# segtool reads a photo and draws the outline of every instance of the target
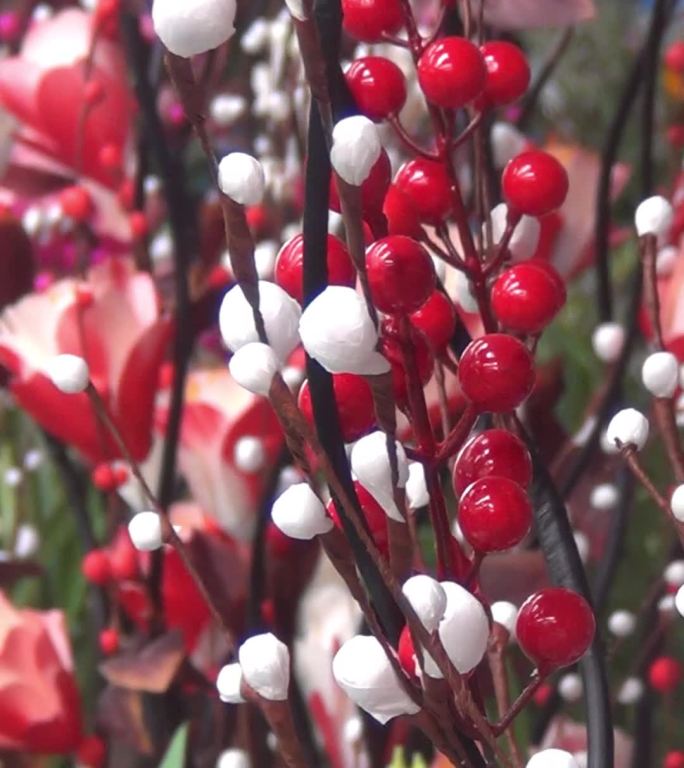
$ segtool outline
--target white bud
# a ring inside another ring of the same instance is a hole
[[[309,540],[320,534],[328,533],[333,527],[333,520],[327,516],[324,505],[312,490],[307,483],[298,483],[291,486],[278,496],[272,506],[271,515],[274,524],[286,535],[293,538],[303,540]]]
[[[675,600],[674,596],[670,594],[667,594],[662,596],[659,600],[657,605],[658,611],[662,614],[666,616],[670,616],[674,614],[676,610]]]
[[[632,635],[636,627],[636,617],[632,612],[625,610],[619,610],[612,613],[608,618],[608,628],[611,633],[617,637],[624,638]]]
[[[633,445],[638,451],[643,448],[648,438],[649,432],[649,422],[643,414],[635,409],[627,408],[619,411],[611,420],[608,426],[607,433],[608,441],[615,446],[617,440],[624,445]]]
[[[243,750],[231,748],[222,752],[219,756],[216,764],[216,768],[251,768],[251,762],[248,753]]]
[[[354,703],[382,724],[399,715],[418,713],[419,708],[402,688],[382,647],[375,637],[356,635],[343,644],[333,659],[332,667],[335,680]]]
[[[18,467],[11,466],[7,468],[4,473],[4,482],[7,487],[11,488],[15,488],[19,486],[23,479],[23,471]]]
[[[276,243],[270,240],[261,242],[255,246],[254,255],[255,265],[259,279],[270,279],[273,277],[276,258],[278,251],[278,247]]]
[[[493,156],[493,161],[496,168],[501,169],[514,157],[524,151],[527,144],[527,139],[519,130],[509,123],[501,122],[497,122],[493,124],[491,131],[491,141]]]
[[[221,127],[229,127],[245,114],[247,103],[245,98],[237,94],[230,94],[229,93],[216,95],[211,101],[209,105],[209,113],[214,122]]]
[[[240,347],[231,358],[229,364],[230,373],[235,381],[241,386],[254,394],[267,396],[274,377],[279,369],[279,362],[273,350],[268,345],[258,342],[253,342]]]
[[[154,236],[151,241],[149,248],[150,258],[153,263],[158,266],[162,266],[172,258],[174,251],[173,241],[168,231],[163,231]]]
[[[625,339],[625,331],[623,326],[614,322],[605,322],[596,327],[592,335],[592,346],[597,357],[602,361],[608,363],[615,362],[619,357],[623,348]]]
[[[563,700],[572,703],[579,701],[582,695],[583,689],[582,681],[579,675],[574,673],[570,673],[562,676],[558,684],[558,692]]]
[[[266,633],[249,638],[243,643],[238,654],[244,680],[254,691],[264,699],[281,701],[287,699],[290,675],[290,658],[287,646],[279,640],[271,633]]]
[[[679,365],[676,357],[669,352],[657,352],[648,356],[642,365],[642,381],[645,387],[654,397],[663,398],[672,398],[678,384],[679,374]]]
[[[222,667],[217,677],[216,684],[220,699],[226,703],[237,704],[245,701],[240,691],[242,680],[242,671],[239,663],[232,663]]]
[[[681,586],[675,595],[674,603],[675,601],[675,608],[681,617],[684,617],[684,586]]]
[[[364,299],[352,288],[340,286],[329,286],[309,304],[302,314],[299,323],[299,333],[306,352],[331,373],[354,373],[362,375],[375,375],[390,371],[390,364],[375,348],[378,340],[377,331],[369,315]]]
[[[402,586],[402,591],[426,630],[431,633],[437,629],[446,609],[447,600],[445,591],[441,584],[430,576],[423,574],[418,574],[408,579]]]
[[[23,459],[23,467],[25,471],[30,472],[36,471],[43,464],[44,458],[43,452],[39,449],[32,449],[27,451]]]
[[[672,495],[670,504],[673,516],[679,522],[684,523],[684,485],[678,485],[675,489]]]
[[[667,585],[671,587],[679,587],[684,585],[684,560],[677,560],[669,563],[665,569],[663,574],[663,578]]]
[[[369,175],[372,168],[379,158],[382,149],[377,129],[374,123],[364,116],[357,115],[340,120],[333,128],[332,137],[333,142],[330,153],[331,163],[337,174],[346,182],[351,185],[360,186]]]
[[[414,510],[429,505],[429,495],[426,484],[424,468],[420,462],[411,462],[408,466],[408,478],[406,484],[406,495],[409,508]]]
[[[61,354],[51,359],[47,366],[47,375],[57,389],[66,394],[74,394],[83,392],[88,387],[90,374],[88,365],[82,357],[70,354]]]
[[[508,248],[514,261],[521,261],[530,258],[537,248],[541,227],[538,219],[523,214],[516,226],[509,241]],[[505,203],[500,203],[490,212],[493,243],[498,245],[502,238],[506,228],[508,213],[508,209]],[[483,225],[483,237],[487,227]]]
[[[579,768],[579,765],[571,753],[563,750],[555,749],[545,749],[535,754],[526,764],[526,768]]]
[[[643,681],[635,677],[628,677],[623,683],[619,689],[617,695],[617,700],[620,705],[632,705],[638,702],[643,695],[644,689]]]
[[[260,438],[253,436],[244,436],[237,440],[234,447],[233,460],[236,468],[246,473],[252,474],[260,471],[263,467],[266,461],[266,452],[263,442]]]
[[[590,505],[596,509],[603,510],[608,510],[614,508],[617,504],[619,500],[619,493],[617,487],[610,483],[604,483],[598,485],[592,489],[590,496]]]
[[[236,0],[182,0],[154,0],[152,11],[152,19],[155,31],[168,50],[179,56],[188,57],[214,49],[228,40],[234,32],[234,22],[236,10]]]
[[[143,511],[134,515],[128,525],[128,533],[135,548],[140,551],[152,551],[160,548],[163,542],[162,533],[162,527],[160,515],[156,512],[152,511]]]
[[[492,620],[506,629],[511,637],[515,637],[515,631],[518,609],[514,604],[506,601],[496,601],[491,606]]]
[[[358,742],[363,737],[364,729],[363,720],[359,717],[350,717],[345,721],[343,728],[344,739],[347,743],[354,744]]]
[[[218,183],[222,192],[236,202],[242,205],[256,205],[262,201],[265,187],[265,179],[264,170],[260,162],[250,154],[239,152],[232,152],[221,159],[218,168]]]
[[[675,246],[664,246],[658,250],[656,258],[656,272],[659,277],[664,277],[670,275],[673,270],[679,255],[679,249]]]
[[[299,342],[298,326],[301,313],[300,305],[275,283],[259,280],[259,307],[263,320],[269,345],[273,350],[281,362],[285,362]],[[229,349],[234,352],[249,343],[259,341],[252,308],[245,297],[240,286],[235,286],[224,295],[219,314],[219,327],[224,342]]]
[[[468,590],[453,582],[441,582],[447,597],[447,606],[438,630],[440,639],[449,658],[458,671],[462,674],[468,673],[478,665],[486,651],[489,634],[489,624],[487,616],[481,603]]]
[[[643,236],[649,234],[653,234],[660,238],[667,236],[673,220],[673,209],[669,202],[662,196],[653,196],[641,202],[638,206],[635,213],[635,227],[639,236]]]
[[[266,48],[269,38],[269,23],[263,17],[257,17],[243,33],[240,42],[242,48],[247,54],[256,55],[260,53]]]
[[[389,517],[399,522],[406,522],[394,499],[394,489],[392,481],[392,472],[386,434],[380,431],[375,431],[361,438],[354,444],[351,454],[351,469],[358,480],[380,505]],[[404,487],[408,478],[408,462],[403,447],[399,442],[395,441],[398,476],[397,481],[398,487]]]
[[[23,523],[17,528],[14,546],[14,553],[17,558],[22,559],[26,559],[32,557],[37,553],[40,546],[40,537],[36,527],[27,523]]]

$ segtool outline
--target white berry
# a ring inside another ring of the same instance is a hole
[[[326,513],[325,507],[307,483],[297,483],[290,486],[282,493],[278,497],[273,504],[271,512],[273,523],[286,535],[293,538],[303,540],[309,540],[320,534],[328,533],[333,527],[333,521]]]
[[[579,765],[571,753],[563,750],[555,749],[545,749],[535,754],[526,764],[526,768],[579,768]]]
[[[678,522],[684,523],[684,485],[678,485],[675,489],[672,495],[670,503],[672,512],[673,515]]]
[[[635,227],[639,236],[643,236],[649,234],[655,235],[660,238],[665,237],[668,233],[672,223],[673,217],[673,209],[669,202],[662,196],[653,196],[641,202],[637,208],[635,214]]]
[[[388,516],[398,522],[406,522],[394,499],[394,489],[392,481],[392,472],[387,435],[379,430],[363,437],[354,444],[351,454],[351,468],[357,479],[382,507]],[[398,487],[404,487],[408,478],[408,462],[403,448],[398,441],[394,441],[398,471],[397,483]]]
[[[377,129],[374,123],[364,116],[357,115],[340,120],[333,128],[332,136],[333,142],[330,153],[331,162],[337,174],[350,185],[359,186],[365,181],[380,155],[382,149]]]
[[[265,187],[265,179],[264,170],[260,162],[250,154],[239,152],[233,152],[223,157],[218,166],[218,182],[222,192],[236,202],[242,205],[256,205],[262,201]]]
[[[130,538],[135,548],[141,551],[152,551],[160,548],[163,542],[162,533],[162,523],[160,515],[156,512],[152,511],[143,511],[134,515],[128,525],[128,530]]]
[[[597,326],[592,335],[592,346],[596,355],[602,362],[611,363],[616,361],[619,357],[624,345],[625,337],[625,330],[623,326],[614,322],[606,322]]]
[[[270,700],[287,700],[290,675],[290,658],[287,646],[279,640],[271,633],[254,636],[245,641],[240,648],[238,655],[243,677],[246,683],[261,697]]]
[[[408,579],[402,586],[402,591],[420,620],[428,632],[432,633],[437,629],[446,609],[447,598],[444,589],[440,583],[428,575],[418,574]]]
[[[645,387],[654,397],[663,398],[669,398],[673,396],[678,384],[679,374],[679,365],[676,357],[669,352],[656,352],[648,356],[642,365],[642,380]]]
[[[64,394],[74,394],[83,392],[88,387],[90,374],[88,365],[82,357],[70,354],[61,354],[51,359],[47,366],[47,373],[54,386]]]
[[[644,446],[648,438],[649,432],[649,423],[645,416],[640,412],[635,409],[628,408],[619,411],[611,420],[608,426],[607,433],[607,438],[610,444],[617,445],[617,440],[624,446],[631,445],[637,450],[641,450]]]
[[[216,685],[220,699],[226,703],[238,704],[245,700],[240,692],[242,680],[242,671],[239,663],[232,663],[222,667],[216,681]]]
[[[179,56],[188,57],[212,50],[227,41],[234,32],[234,22],[236,10],[236,0],[160,0],[154,0],[152,11],[152,19],[155,31],[168,50]]]
[[[235,381],[241,386],[254,394],[267,396],[269,392],[273,379],[280,367],[278,359],[274,351],[268,345],[258,342],[253,342],[240,347],[231,358],[229,364],[230,373]]]
[[[636,617],[632,612],[624,610],[619,610],[611,614],[608,619],[608,627],[611,633],[617,637],[624,638],[632,635],[636,627]]]

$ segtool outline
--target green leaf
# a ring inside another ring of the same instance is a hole
[[[186,760],[186,756],[189,724],[185,723],[177,729],[163,758],[158,768],[184,768]]]

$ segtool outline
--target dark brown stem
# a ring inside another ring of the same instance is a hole
[[[492,727],[495,734],[499,735],[506,731],[517,716],[533,697],[545,678],[539,671],[535,670],[531,678],[523,690],[503,717]]]
[[[458,451],[465,441],[474,425],[477,418],[477,412],[473,405],[469,405],[463,412],[458,422],[440,445],[436,457],[437,462],[441,463],[446,461],[450,458]]]
[[[405,130],[401,123],[398,115],[393,115],[388,119],[397,136],[410,152],[431,161],[435,162],[439,160],[437,155],[426,150],[417,145]]]
[[[505,649],[510,635],[501,625],[493,624],[490,645],[488,653],[488,659],[492,678],[499,717],[502,718],[509,710],[511,705],[509,688],[505,663]],[[508,728],[505,733],[510,752],[517,768],[522,768],[523,764],[522,755],[513,730]]]

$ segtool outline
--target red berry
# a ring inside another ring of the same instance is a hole
[[[518,339],[504,334],[495,333],[485,335],[471,342],[464,351],[459,362],[458,377],[464,395],[480,410],[501,413],[513,410],[521,404],[531,392],[535,379],[533,358],[528,350]]]
[[[342,0],[343,26],[346,32],[355,39],[366,42],[375,42],[381,39],[384,34],[392,35],[399,31],[403,25],[404,19],[403,11],[400,0]]]
[[[379,348],[382,354],[389,360],[392,370],[393,390],[395,399],[399,408],[404,408],[408,401],[407,376],[404,364],[404,357],[397,327],[392,318],[386,318],[381,324],[382,332]],[[418,374],[422,385],[427,384],[433,374],[434,366],[433,357],[423,334],[411,327],[410,336],[410,343],[413,353]]]
[[[503,41],[490,41],[481,46],[480,50],[485,62],[487,73],[484,89],[481,99],[485,106],[495,107],[509,104],[520,98],[526,92],[530,79],[530,70],[526,57],[519,47],[509,42]]]
[[[391,166],[387,153],[383,150],[371,170],[369,175],[361,186],[362,212],[364,216],[382,211],[385,195],[391,180]],[[341,212],[340,201],[334,175],[330,179],[330,193],[329,206],[332,211]]]
[[[373,302],[380,311],[387,314],[408,314],[421,307],[433,292],[436,278],[433,263],[429,255],[418,242],[408,237],[397,235],[378,240],[367,249],[366,262],[368,281]]]
[[[667,140],[674,149],[682,149],[684,146],[684,125],[680,124],[675,124],[667,127],[666,136]]]
[[[375,499],[359,482],[355,480],[354,487],[359,503],[373,540],[381,554],[388,556],[389,550],[387,526],[387,516],[385,512]],[[342,524],[334,502],[330,500],[326,508],[329,515],[337,527],[342,530]]]
[[[532,521],[532,508],[525,492],[516,482],[505,477],[492,476],[479,479],[470,485],[460,499],[458,510],[458,521],[465,538],[476,551],[486,553],[506,550],[518,544],[529,531]]]
[[[100,150],[98,157],[99,162],[102,168],[112,173],[117,172],[121,169],[123,160],[121,148],[115,144],[110,143],[103,146]]]
[[[392,235],[400,234],[419,239],[421,235],[422,230],[419,216],[409,196],[398,188],[395,184],[391,184],[387,191],[383,205],[383,212],[387,221],[388,233]]]
[[[492,287],[491,298],[492,310],[501,324],[512,331],[529,334],[540,332],[551,322],[564,305],[566,298],[565,284],[551,265],[533,261],[528,261],[513,266],[503,272],[497,279]]]
[[[451,184],[443,163],[418,158],[407,162],[399,169],[394,180],[397,189],[407,195],[420,220],[435,225],[439,224],[448,217],[451,211]]]
[[[529,453],[525,445],[515,434],[503,429],[489,429],[475,436],[466,444],[457,458],[453,472],[453,483],[456,494],[460,496],[470,484],[484,477],[496,476],[510,479],[523,488],[527,488],[532,476],[532,466]]]
[[[94,735],[83,738],[77,750],[77,764],[91,768],[100,768],[104,763],[106,755],[106,745],[102,739]]]
[[[664,760],[663,764],[663,768],[684,768],[684,751],[671,751],[666,754]]]
[[[684,73],[684,41],[678,40],[669,45],[664,55],[664,63],[666,68],[674,72],[680,73]]]
[[[518,614],[515,633],[520,646],[527,656],[531,658],[543,672],[548,672],[556,668],[568,666],[579,660],[589,648],[593,640],[596,626],[592,609],[585,599],[576,592],[560,587],[543,589],[529,597],[522,605]]]
[[[108,556],[106,552],[100,549],[94,549],[84,555],[81,565],[81,570],[85,579],[92,584],[102,586],[108,583],[111,579],[111,570]]]
[[[87,104],[92,106],[104,96],[104,87],[101,81],[96,79],[90,79],[84,84],[83,96],[84,100]]]
[[[507,163],[502,176],[502,189],[503,195],[510,208],[520,213],[532,216],[542,216],[559,208],[563,203],[567,195],[569,182],[566,170],[556,158],[546,152],[538,150],[531,150],[519,154]]]
[[[78,222],[85,222],[91,215],[93,211],[93,202],[90,193],[84,188],[80,186],[73,186],[65,189],[60,193],[59,200],[62,209],[67,216]]]
[[[663,656],[654,660],[648,670],[648,680],[652,688],[661,693],[666,694],[671,693],[678,687],[682,680],[683,674],[682,664],[677,659],[667,656]]]
[[[429,102],[444,108],[460,108],[475,99],[482,91],[486,83],[487,71],[483,57],[478,48],[466,38],[453,36],[439,39],[427,46],[417,65],[419,84]]]
[[[456,312],[450,299],[442,291],[435,290],[421,307],[410,315],[412,325],[420,331],[426,338],[434,353],[439,354],[444,351],[454,335],[456,327]]]
[[[403,73],[395,63],[383,57],[369,56],[356,59],[345,73],[347,83],[357,105],[363,114],[375,121],[381,121],[401,110],[406,100],[406,82]]]
[[[141,211],[134,211],[129,214],[129,224],[131,231],[132,238],[139,241],[144,239],[147,236],[149,229],[147,218],[145,214]]]
[[[92,305],[94,301],[94,293],[92,287],[86,283],[81,283],[76,286],[75,293],[75,297],[76,303],[80,309],[86,309]]]
[[[275,262],[274,275],[275,282],[291,296],[301,304],[304,298],[303,291],[303,264],[304,246],[303,235],[298,234],[284,244],[278,254]],[[356,272],[347,249],[340,239],[332,235],[328,235],[327,244],[327,258],[328,284],[354,287],[356,280]]]
[[[547,683],[542,683],[533,695],[533,702],[539,707],[544,707],[554,692],[553,686]]]
[[[353,374],[339,373],[333,375],[333,387],[340,425],[344,442],[350,443],[355,441],[371,430],[375,423],[375,414],[372,393],[370,387],[363,377]],[[305,417],[313,424],[313,415],[310,391],[306,380],[300,389],[298,401],[299,406]]]
[[[295,540],[291,538],[284,533],[273,523],[269,522],[266,529],[265,536],[265,548],[268,558],[286,559],[292,552],[295,545]]]
[[[94,486],[105,493],[113,492],[117,487],[117,479],[113,468],[110,464],[104,463],[99,463],[93,470],[91,474],[91,479]]]
[[[401,666],[410,677],[416,677],[417,657],[416,659],[415,649],[408,625],[406,625],[403,629],[400,635],[397,649],[397,653],[399,660]]]
[[[101,650],[104,655],[111,655],[116,653],[119,649],[120,644],[119,639],[119,634],[117,630],[112,628],[104,628],[99,635],[99,645]]]

